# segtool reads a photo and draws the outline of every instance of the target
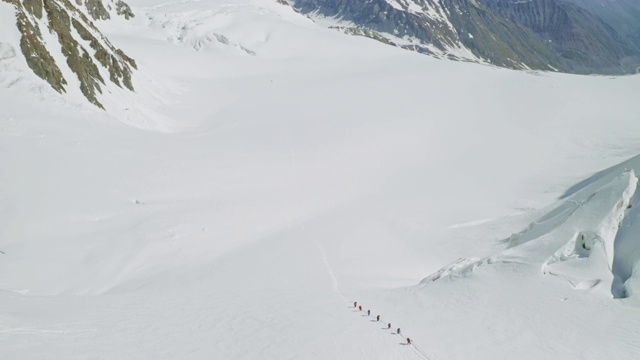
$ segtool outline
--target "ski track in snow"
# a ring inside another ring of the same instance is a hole
[[[322,247],[320,243],[316,242],[316,246],[317,245],[321,253],[323,261],[332,284],[332,291],[342,297],[346,300],[349,298],[341,291],[340,287],[339,282],[332,267],[329,262],[325,251],[323,247]]]
[[[342,297],[349,305],[350,301],[349,298],[344,294],[340,288],[340,284],[338,280],[334,270],[329,261],[326,252],[320,243],[316,241],[316,244],[321,254],[323,262],[325,266],[328,275],[331,281],[332,287],[332,292]],[[422,359],[431,360],[429,356],[415,344],[404,344],[409,345],[412,350]],[[406,339],[401,335],[394,332],[394,334],[403,340]],[[360,312],[357,313],[360,314]]]
[[[340,284],[336,276],[335,272],[328,259],[326,252],[320,243],[316,241],[316,244],[321,254],[323,262],[326,268],[327,273],[331,281],[332,285],[332,292],[340,296],[349,303],[351,302],[348,297],[344,294],[340,288]],[[419,347],[414,344],[407,344],[421,359],[431,360],[431,358],[424,353]],[[399,334],[394,332],[394,334],[404,340],[403,336]]]
[[[398,337],[403,341],[402,345],[406,346],[408,345],[412,350],[415,353],[422,359],[431,360],[431,358],[422,350],[414,343],[410,344],[404,343],[405,339],[403,335],[398,334],[398,333],[391,330],[393,335],[394,335]],[[360,311],[358,311],[358,314],[360,314]],[[369,319],[368,315],[366,319]],[[377,324],[380,322],[374,322]]]
[[[19,334],[39,334],[43,333],[66,334],[87,332],[97,332],[97,329],[77,329],[57,330],[47,329],[25,328],[14,328],[12,329],[1,330],[0,333]]]
[[[340,288],[340,284],[335,274],[335,272],[328,259],[326,252],[320,243],[316,241],[316,245],[317,245],[322,257],[323,262],[326,268],[327,273],[331,281],[332,285],[332,292],[340,296],[350,304],[350,299],[344,294]],[[410,348],[420,357],[423,359],[431,360],[431,358],[424,353],[419,347],[414,344],[409,344]],[[392,333],[399,337],[403,340],[406,339],[401,335],[394,332]]]

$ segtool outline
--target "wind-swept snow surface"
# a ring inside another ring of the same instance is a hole
[[[632,359],[640,356],[637,223],[639,154],[640,77],[585,77],[517,72],[470,64],[437,60],[324,29],[285,5],[267,0],[154,2],[130,1],[136,16],[131,22],[97,24],[115,45],[136,59],[145,91],[127,99],[133,109],[104,113],[83,105],[70,105],[62,95],[41,96],[30,87],[2,85],[0,96],[0,359],[549,359]]]

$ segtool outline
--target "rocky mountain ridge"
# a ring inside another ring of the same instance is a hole
[[[365,2],[354,0],[289,0],[290,5],[313,18],[328,18],[337,23],[333,26],[351,34],[366,36],[408,49],[418,51],[440,57],[479,61],[516,69],[534,69],[581,73],[623,74],[633,72],[640,63],[640,45],[629,38],[635,30],[622,34],[612,24],[621,12],[608,12],[608,21],[585,5],[579,6],[569,1],[554,0],[372,0]]]
[[[137,67],[136,62],[121,50],[113,46],[107,37],[103,35],[92,21],[109,19],[113,16],[121,16],[127,19],[134,16],[129,6],[121,0],[100,1],[96,0],[21,0],[1,0],[12,5],[15,9],[16,25],[21,35],[19,46],[30,69],[59,93],[67,92],[71,83],[78,82],[80,91],[87,100],[96,106],[104,108],[99,98],[108,82],[129,90],[134,91],[132,79],[133,72]]]

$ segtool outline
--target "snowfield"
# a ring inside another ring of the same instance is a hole
[[[136,18],[96,23],[114,45],[133,57],[140,67],[134,79],[135,95],[120,90],[103,94],[106,112],[55,92],[26,68],[8,6],[0,2],[0,359],[559,359],[635,359],[640,357],[640,194],[637,190],[640,154],[640,76],[608,77],[510,71],[477,64],[439,60],[324,28],[274,0],[200,0],[173,1],[129,0]]]

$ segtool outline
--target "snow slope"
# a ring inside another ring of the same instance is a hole
[[[154,2],[130,1],[136,16],[131,22],[97,24],[113,43],[136,59],[151,94],[128,99],[135,108],[153,111],[103,113],[52,98],[39,98],[29,88],[0,87],[0,358],[7,359],[336,359],[542,359],[636,358],[640,352],[637,301],[636,188],[639,158],[617,165],[638,153],[639,77],[588,77],[511,71],[480,65],[436,60],[322,28],[285,5],[266,0]],[[351,307],[356,299],[373,312],[371,318]],[[402,337],[386,329],[387,322],[402,329]],[[402,345],[407,335],[415,346]],[[381,313],[382,323],[371,321]]]

